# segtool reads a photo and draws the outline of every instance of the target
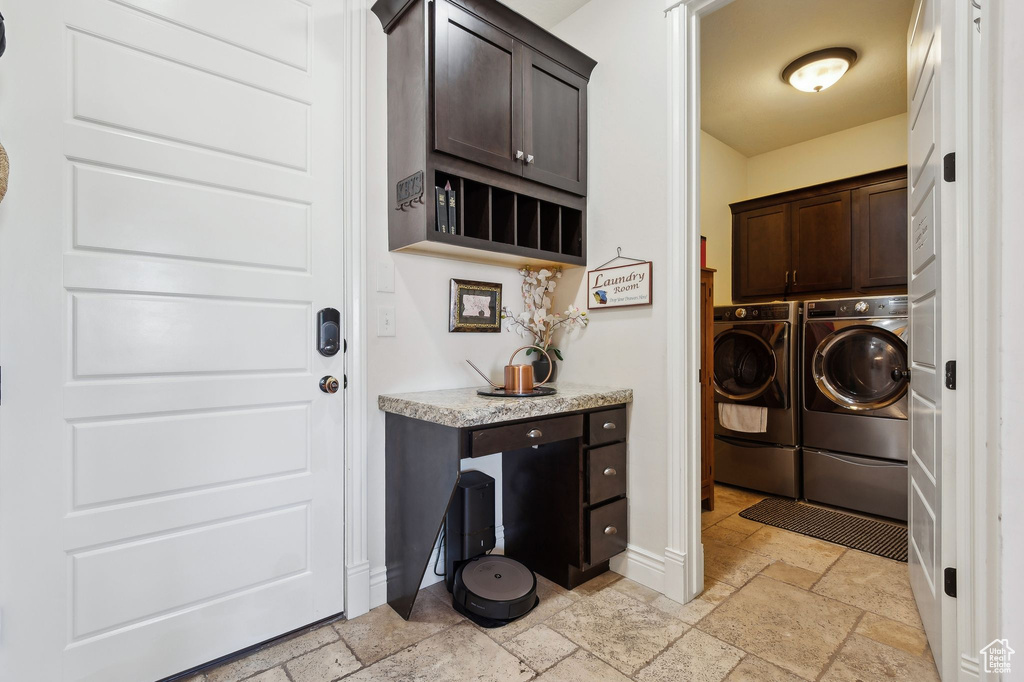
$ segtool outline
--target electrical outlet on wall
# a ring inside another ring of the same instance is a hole
[[[378,307],[377,326],[377,337],[392,337],[396,336],[396,314],[394,306],[383,306]]]

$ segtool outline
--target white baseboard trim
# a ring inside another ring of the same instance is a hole
[[[373,568],[369,572],[369,609],[385,604],[387,600],[386,567],[382,566]]]
[[[346,566],[346,595],[345,612],[347,618],[355,618],[369,611],[370,607],[370,569],[369,562],[365,561],[354,565]]]
[[[632,580],[664,594],[665,576],[665,558],[642,548],[632,545],[627,545],[626,551],[611,560],[610,565],[612,570]]]
[[[693,597],[695,592],[687,586],[686,554],[666,547],[664,557],[664,588],[663,593],[669,598],[680,603],[685,603]]]

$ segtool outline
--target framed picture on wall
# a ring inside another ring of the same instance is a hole
[[[485,332],[498,333],[501,329],[502,284],[498,283],[451,279],[450,288],[449,332]]]

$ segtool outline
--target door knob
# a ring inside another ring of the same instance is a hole
[[[607,422],[603,424],[603,429],[608,430],[614,430],[617,428],[615,423],[613,422]]]
[[[527,436],[530,438],[539,438],[543,435],[541,431],[536,429],[535,429],[528,431]]]
[[[613,535],[617,534],[617,528],[612,525],[608,525],[604,530],[604,534],[607,535]]]
[[[333,394],[338,392],[341,386],[341,385],[338,379],[332,376],[324,376],[320,381],[319,386],[321,391],[328,394]]]
[[[524,157],[524,152],[521,150],[517,150],[515,154],[515,159],[518,160],[522,160]]]
[[[894,368],[891,373],[893,381],[909,380],[910,376],[910,370],[902,370],[899,368]]]
[[[615,476],[617,473],[616,469],[612,467],[608,467],[604,469],[603,474],[606,476]]]
[[[526,156],[526,164],[530,164],[534,162],[534,156],[531,154]]]

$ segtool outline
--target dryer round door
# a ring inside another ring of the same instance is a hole
[[[870,325],[857,325],[839,329],[825,337],[817,348],[812,361],[812,373],[814,381],[821,393],[835,404],[852,411],[869,411],[884,408],[900,400],[907,393],[908,383],[906,370],[908,366],[907,346],[903,339],[887,329]]]
[[[715,391],[726,398],[739,401],[746,401],[758,398],[768,390],[774,381],[778,370],[776,356],[772,348],[764,338],[748,330],[733,328],[718,334],[714,343],[714,362],[713,381]]]

